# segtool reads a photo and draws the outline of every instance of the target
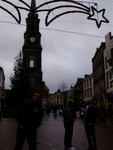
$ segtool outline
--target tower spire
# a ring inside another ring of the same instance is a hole
[[[36,7],[36,0],[31,0],[31,8],[34,10]]]

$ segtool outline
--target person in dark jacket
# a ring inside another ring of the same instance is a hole
[[[64,140],[65,150],[74,150],[76,149],[72,147],[72,139],[73,131],[74,117],[73,106],[73,102],[71,101],[69,101],[67,106],[64,106],[63,109],[63,118],[65,131]]]
[[[39,94],[35,92],[30,100],[27,101],[23,103],[23,104],[19,110],[17,114],[17,121],[18,125],[17,132],[16,137],[17,135],[16,144],[14,150],[22,150],[24,142],[26,138],[29,146],[29,150],[36,150],[36,131],[38,127],[40,127],[43,117],[43,109],[40,102],[40,96]]]
[[[96,110],[94,106],[94,105],[91,104],[87,106],[86,109],[84,121],[84,123],[86,134],[88,141],[89,145],[88,149],[85,150],[97,150],[97,146],[96,139],[95,130],[96,116],[97,112],[96,114]]]

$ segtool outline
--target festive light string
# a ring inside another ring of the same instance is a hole
[[[22,9],[33,13],[46,11],[47,13],[46,17],[45,18],[45,25],[47,26],[56,19],[61,16],[66,14],[73,13],[82,13],[88,15],[87,19],[95,21],[98,28],[100,28],[100,27],[104,21],[104,23],[109,23],[109,21],[105,16],[105,10],[104,8],[100,10],[97,10],[94,6],[88,7],[87,6],[82,3],[84,2],[76,2],[72,0],[51,0],[40,5],[35,8],[33,8],[27,4],[27,3],[22,0],[20,0],[18,1],[22,3],[27,7],[22,7],[15,5],[11,2],[7,0],[1,0],[1,1],[6,3],[12,6],[17,12],[18,18],[11,12],[2,6],[0,4],[0,8],[5,11],[13,17],[17,22],[18,23],[20,24],[21,22],[21,14],[20,10]],[[52,13],[56,10],[62,10],[62,8],[67,8],[69,9],[52,17],[51,19],[49,18],[51,14]],[[99,20],[99,18],[96,18],[95,15],[96,13],[98,17],[98,14],[101,14],[101,18],[103,19]],[[43,8],[47,5],[49,5],[49,8]],[[58,4],[57,6],[53,6],[53,4]],[[92,2],[92,3],[96,4],[93,2]],[[66,5],[65,3],[66,1]]]
[[[97,38],[101,38],[104,39],[104,37],[95,35],[93,35],[82,33],[71,31],[67,31],[59,29],[51,28],[39,28],[43,30],[54,31],[61,32],[71,34],[77,34],[85,36],[93,37]],[[19,24],[7,21],[0,21],[2,23],[7,23],[17,25]],[[21,24],[19,25],[26,26],[25,24]]]

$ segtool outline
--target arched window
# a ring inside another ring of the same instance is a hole
[[[35,66],[35,57],[31,56],[33,57],[30,57],[29,63],[29,67],[32,68],[36,67]]]

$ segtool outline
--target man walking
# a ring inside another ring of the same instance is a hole
[[[22,150],[24,142],[26,138],[29,146],[29,150],[36,150],[36,142],[37,144],[36,135],[36,130],[39,126],[40,127],[42,121],[43,115],[43,109],[40,102],[40,95],[36,92],[34,93],[33,94],[33,95],[31,99],[23,103],[23,104],[19,110],[17,114],[17,121],[18,125],[17,132],[16,137],[17,135],[16,144],[14,150]]]
[[[89,145],[88,149],[85,150],[97,150],[96,138],[95,131],[96,116],[96,110],[93,104],[91,104],[87,106],[86,109],[84,121],[84,123],[86,134],[88,141]]]
[[[67,106],[64,106],[63,111],[63,116],[65,131],[64,140],[65,150],[74,150],[76,149],[72,147],[72,141],[73,129],[74,119],[73,106],[73,102],[71,101],[69,101]]]

